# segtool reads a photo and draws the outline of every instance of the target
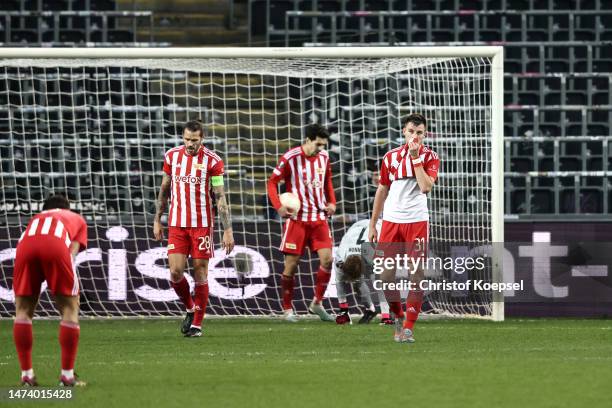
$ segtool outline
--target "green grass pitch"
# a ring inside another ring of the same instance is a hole
[[[612,320],[580,320],[562,319],[508,320],[502,323],[479,321],[425,321],[417,323],[416,344],[397,344],[392,341],[392,328],[375,325],[338,326],[313,320],[292,324],[273,320],[209,319],[203,337],[186,339],[179,335],[179,320],[86,320],[81,322],[81,339],[76,371],[89,385],[77,391],[73,402],[44,402],[44,406],[100,407],[185,406],[220,407],[473,407],[587,407],[608,406],[612,381]],[[56,386],[59,368],[58,323],[54,321],[34,321],[34,367],[41,386]],[[18,382],[19,369],[12,339],[12,321],[3,319],[0,323],[0,388],[14,387]],[[34,406],[30,403],[11,403],[5,406]]]

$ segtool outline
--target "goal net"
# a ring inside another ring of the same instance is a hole
[[[153,239],[152,224],[165,150],[181,144],[181,129],[185,121],[200,118],[205,124],[204,144],[222,156],[226,166],[226,188],[231,207],[237,249],[227,258],[219,248],[220,232],[215,233],[217,249],[209,267],[210,298],[207,315],[273,315],[281,313],[280,275],[284,258],[278,249],[281,239],[281,223],[268,201],[264,186],[282,153],[301,143],[303,126],[315,122],[328,126],[332,134],[329,150],[333,166],[333,183],[340,203],[331,223],[336,245],[353,222],[370,217],[380,162],[385,152],[404,143],[401,133],[402,118],[413,112],[424,113],[430,122],[425,144],[438,153],[442,162],[439,178],[429,198],[431,250],[443,252],[451,245],[470,246],[485,245],[501,239],[500,163],[501,109],[500,67],[493,69],[497,47],[456,47],[436,55],[436,49],[361,49],[354,51],[335,49],[251,49],[145,50],[107,49],[88,56],[87,50],[46,50],[44,58],[25,50],[0,51],[0,287],[0,317],[10,317],[14,311],[12,285],[14,247],[30,217],[40,211],[43,199],[52,192],[66,192],[75,210],[85,216],[89,225],[89,247],[75,259],[81,286],[82,315],[90,316],[173,316],[184,310],[170,285],[165,246]],[[493,294],[433,292],[426,296],[434,312],[456,316],[495,317]],[[306,251],[299,266],[293,305],[298,313],[305,313],[314,291],[314,279],[319,262]],[[55,316],[48,293],[43,290],[38,315]],[[495,268],[491,265],[470,278],[495,280]],[[431,271],[431,279],[466,279],[449,272]],[[333,278],[324,307],[337,308]]]

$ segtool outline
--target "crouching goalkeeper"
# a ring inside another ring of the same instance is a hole
[[[382,323],[387,323],[384,318],[389,319],[388,308],[384,295],[377,292],[372,293],[371,286],[370,272],[362,257],[362,244],[367,242],[367,237],[369,225],[369,220],[365,219],[357,222],[351,226],[342,239],[339,247],[335,254],[336,282],[337,294],[340,308],[340,312],[336,317],[336,324],[353,324],[349,312],[348,294],[354,289],[359,293],[363,312],[358,324],[368,324],[377,314],[376,307],[372,295],[380,301],[380,306],[383,317]]]

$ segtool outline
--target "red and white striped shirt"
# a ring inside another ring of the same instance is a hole
[[[322,151],[312,156],[308,156],[304,153],[303,148],[299,146],[288,151],[281,158],[268,182],[268,193],[273,206],[278,210],[281,206],[278,194],[277,184],[284,179],[287,192],[291,192],[297,195],[301,203],[300,211],[291,218],[303,221],[314,221],[326,219],[325,207],[329,204],[336,204],[336,199],[332,182],[332,175],[329,155],[326,151]]]
[[[52,209],[43,211],[32,218],[19,241],[20,246],[27,245],[33,241],[37,241],[43,237],[54,237],[64,242],[68,249],[71,243],[75,241],[80,244],[80,250],[87,248],[87,226],[85,221],[82,216],[67,209]]]
[[[385,202],[383,212],[383,220],[398,223],[411,223],[425,221],[429,221],[429,214],[427,204],[427,195],[421,192],[417,182],[407,145],[403,145],[386,153],[381,164],[380,175],[380,183],[389,187],[389,193]],[[435,179],[437,176],[440,164],[440,160],[437,154],[426,146],[421,145],[419,153],[425,173]]]
[[[224,164],[220,157],[212,151],[202,145],[196,155],[188,155],[184,145],[168,150],[165,155],[163,170],[171,179],[171,203],[169,213],[168,225],[174,227],[212,227],[214,215],[211,202],[210,189],[210,177],[224,175]]]

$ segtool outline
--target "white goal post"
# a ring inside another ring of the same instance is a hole
[[[383,154],[401,143],[401,119],[411,112],[423,112],[430,122],[427,144],[440,154],[442,165],[439,179],[430,196],[432,250],[455,244],[483,246],[504,242],[503,207],[503,46],[455,46],[451,47],[248,48],[0,48],[0,198],[0,319],[13,315],[12,270],[16,243],[29,218],[40,210],[41,200],[51,192],[64,191],[89,223],[90,248],[77,258],[84,316],[174,316],[183,311],[168,281],[164,247],[152,240],[152,221],[164,151],[181,143],[180,129],[186,120],[201,118],[206,128],[205,144],[218,153],[226,163],[228,192],[232,211],[237,248],[242,263],[215,253],[209,276],[211,295],[208,314],[224,316],[263,316],[280,314],[281,225],[266,200],[265,183],[281,154],[302,141],[301,128],[312,121],[328,126],[332,133],[330,147],[336,191],[339,199],[338,213],[331,221],[336,244],[353,222],[370,216],[375,188],[373,182]],[[467,293],[430,294],[428,299],[434,314],[504,320],[503,296],[494,291],[484,296]],[[313,291],[316,260],[305,254],[296,283],[295,309],[304,314]],[[503,281],[500,249],[492,251],[492,264],[478,277],[493,282]],[[334,284],[329,286],[325,307],[336,308]],[[48,295],[43,294],[41,316],[52,315]],[[439,272],[432,279],[450,278]]]

